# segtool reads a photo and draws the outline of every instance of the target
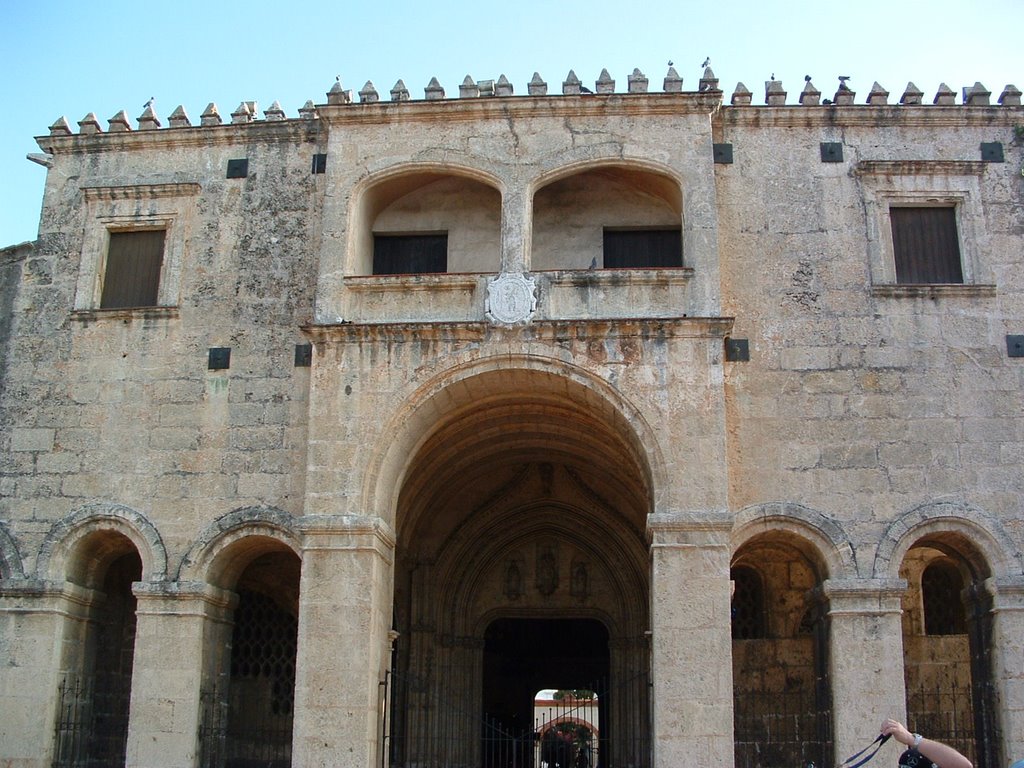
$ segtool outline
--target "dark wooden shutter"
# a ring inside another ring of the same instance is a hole
[[[417,235],[374,235],[373,275],[401,274],[442,273],[447,272],[447,233]]]
[[[890,213],[896,269],[897,283],[906,284],[941,284],[964,283],[954,207],[891,207]]]
[[[681,230],[676,229],[624,230],[604,229],[603,267],[608,269],[621,268],[669,268],[682,266]]]
[[[100,306],[106,309],[157,306],[159,283],[163,255],[165,230],[147,230],[149,231],[111,232]]]

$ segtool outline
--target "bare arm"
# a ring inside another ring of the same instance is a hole
[[[922,739],[916,750],[941,768],[973,768],[972,762],[953,748],[940,742],[927,739]],[[913,746],[914,736],[899,721],[888,719],[882,723],[881,731],[882,735],[891,735],[893,739],[908,747]]]

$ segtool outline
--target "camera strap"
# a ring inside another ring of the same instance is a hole
[[[872,759],[879,750],[889,739],[890,735],[880,735],[865,748],[846,759],[838,768],[857,768],[864,765]]]

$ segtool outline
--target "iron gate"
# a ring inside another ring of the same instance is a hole
[[[63,679],[58,688],[59,709],[55,737],[54,768],[118,768],[124,765],[128,731],[128,700],[130,693],[127,687],[114,685],[101,687],[87,684],[77,677],[70,676]]]
[[[474,711],[467,702],[438,693],[419,698],[420,704],[414,709],[394,701],[408,702],[409,690],[423,691],[424,683],[391,673],[381,684],[382,704],[387,717],[382,728],[381,768],[556,768],[648,768],[652,767],[649,718],[649,677],[644,673],[611,688],[604,681],[592,685],[593,699],[571,698],[555,706],[534,707],[534,724],[516,729],[485,712]]]

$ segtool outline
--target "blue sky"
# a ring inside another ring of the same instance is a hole
[[[0,247],[35,239],[46,169],[24,159],[54,120],[64,114],[74,129],[86,113],[95,111],[105,129],[107,119],[125,108],[134,122],[151,96],[162,121],[181,103],[195,123],[211,100],[226,117],[243,100],[258,100],[260,112],[278,99],[290,118],[308,98],[320,104],[337,76],[355,92],[371,79],[384,97],[399,77],[417,99],[434,75],[452,97],[467,74],[478,80],[507,75],[520,95],[536,70],[556,93],[570,68],[590,87],[605,67],[622,89],[635,66],[650,78],[652,90],[659,89],[670,59],[684,80],[684,90],[696,90],[703,60],[708,56],[727,98],[740,80],[763,101],[763,84],[774,72],[794,103],[808,73],[825,97],[834,91],[837,75],[849,75],[860,104],[876,79],[897,99],[911,80],[931,99],[941,81],[958,91],[978,80],[993,92],[993,102],[1008,82],[1024,89],[1024,0],[860,0],[856,3],[729,0],[620,2],[588,1],[489,3],[451,2],[280,2],[217,0],[144,3],[119,0],[0,0],[0,48],[4,57],[3,110],[0,127]]]

